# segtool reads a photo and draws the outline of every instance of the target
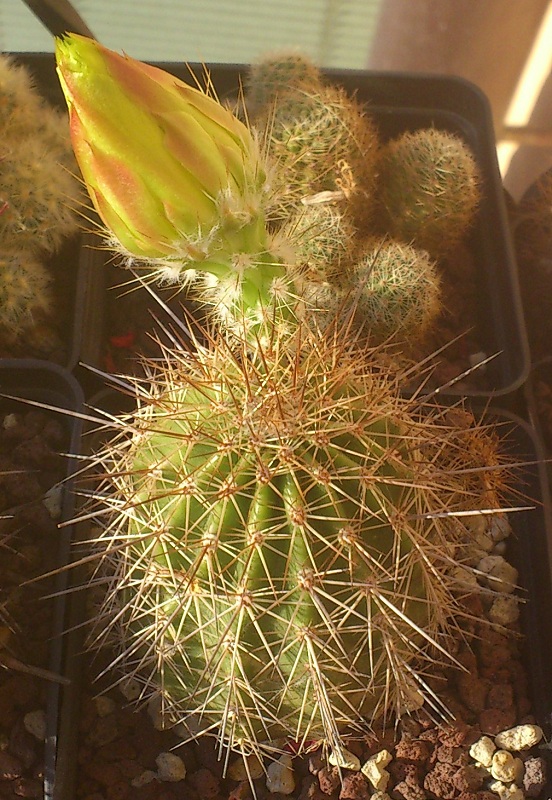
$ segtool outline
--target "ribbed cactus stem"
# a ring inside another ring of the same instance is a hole
[[[126,672],[136,673],[162,696],[169,720],[216,729],[222,741],[235,748],[258,750],[263,741],[286,735],[303,745],[319,738],[338,751],[345,728],[403,707],[430,663],[449,659],[448,638],[462,612],[454,596],[464,589],[456,584],[451,565],[459,562],[467,532],[460,515],[477,508],[492,474],[480,478],[462,435],[442,424],[439,411],[422,416],[394,390],[391,382],[341,345],[326,344],[302,331],[293,344],[280,340],[255,361],[221,346],[190,360],[174,353],[151,387],[141,389],[142,403],[118,441],[98,456],[104,477],[98,492],[98,519],[105,515],[104,533],[95,541],[103,564],[98,579],[109,582],[96,630],[101,640],[112,634]]]

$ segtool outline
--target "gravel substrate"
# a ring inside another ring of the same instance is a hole
[[[412,711],[395,726],[345,742],[349,751],[346,763],[331,766],[320,749],[302,757],[294,757],[293,747],[282,742],[281,756],[262,765],[252,759],[246,770],[241,756],[231,755],[224,777],[224,762],[219,760],[214,739],[204,738],[182,746],[173,730],[163,730],[154,706],[137,712],[115,687],[104,693],[91,679],[105,664],[98,658],[90,668],[80,717],[77,796],[79,800],[249,800],[254,794],[258,800],[369,800],[520,800],[548,796],[545,790],[550,751],[546,748],[543,733],[532,715],[523,660],[524,641],[519,632],[518,599],[510,589],[498,598],[476,590],[464,600],[472,621],[465,625],[466,640],[455,655],[465,671],[452,668],[431,678],[431,687],[451,712],[450,720],[437,720],[427,705]],[[499,572],[505,582],[512,569],[500,553],[504,552],[504,540],[489,544],[479,560],[480,582],[488,587]],[[500,615],[501,626],[490,627],[486,619]],[[132,700],[132,684],[125,686],[126,698]]]
[[[52,610],[52,602],[42,599],[52,588],[51,582],[43,580],[25,583],[55,568],[59,533],[57,527],[60,493],[56,486],[65,475],[65,460],[57,453],[67,447],[63,426],[46,414],[34,411],[3,414],[0,418],[0,664],[3,668],[0,672],[0,798],[43,798],[43,790],[47,695],[50,677],[40,671],[49,669]]]

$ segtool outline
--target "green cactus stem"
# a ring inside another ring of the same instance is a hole
[[[287,340],[275,344],[261,367],[244,353],[238,359],[223,343],[190,359],[174,352],[149,385],[136,387],[141,406],[127,421],[121,420],[119,436],[96,458],[102,474],[93,510],[101,528],[93,544],[100,560],[96,576],[106,590],[92,639],[116,645],[124,680],[133,675],[144,684],[143,696],[160,695],[166,721],[217,733],[222,743],[245,752],[260,751],[264,742],[284,735],[298,742],[299,752],[314,738],[339,753],[345,729],[365,727],[371,719],[407,708],[413,694],[428,691],[424,676],[434,663],[451,663],[449,640],[463,614],[458,599],[466,590],[453,568],[463,562],[462,549],[470,535],[467,519],[490,502],[485,487],[503,480],[477,460],[462,431],[443,423],[442,410],[423,409],[402,397],[393,383],[343,345],[327,344],[304,331],[292,347]],[[494,453],[494,443],[481,427],[469,431]]]

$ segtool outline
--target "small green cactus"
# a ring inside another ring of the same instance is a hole
[[[465,236],[473,222],[480,195],[480,180],[474,156],[468,147],[456,134],[429,128],[405,133],[385,146],[381,159],[379,191],[385,227],[393,237],[427,250],[434,258],[453,249]]]
[[[0,59],[0,244],[3,249],[23,248],[48,253],[54,252],[65,238],[77,232],[79,220],[78,212],[82,203],[81,188],[75,176],[76,164],[71,149],[67,119],[62,114],[46,104],[34,88],[27,70],[3,55]]]
[[[3,340],[9,342],[15,342],[24,336],[34,327],[45,320],[51,320],[54,312],[54,299],[51,275],[41,261],[31,252],[23,250],[11,253],[4,253],[0,258],[0,333]]]
[[[262,112],[267,110],[280,96],[288,91],[290,87],[296,88],[315,89],[319,87],[322,81],[320,72],[310,59],[299,53],[291,52],[282,52],[277,54],[265,56],[250,66],[245,85],[245,91],[248,114],[253,118],[258,117]]]
[[[339,283],[346,280],[347,272],[354,258],[357,247],[357,231],[347,204],[321,203],[314,203],[302,207],[296,214],[292,216],[283,228],[283,233],[294,247],[294,263],[307,280],[329,281]]]
[[[356,265],[351,281],[353,287],[358,287],[355,293],[355,320],[373,344],[396,340],[411,345],[413,341],[421,342],[442,309],[440,279],[435,263],[425,251],[400,243],[384,239],[372,241]]]
[[[308,198],[321,193],[327,193],[326,199],[344,200],[353,203],[366,219],[374,201],[377,161],[379,153],[379,139],[376,127],[361,105],[340,87],[332,85],[322,85],[319,89],[307,88],[290,89],[277,97],[271,110],[252,120],[268,141],[268,153],[276,165],[275,209],[271,212],[274,218],[284,220]]]

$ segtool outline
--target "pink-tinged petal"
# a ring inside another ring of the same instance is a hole
[[[56,45],[57,69],[70,111],[72,143],[79,165],[93,201],[104,222],[127,250],[138,255],[174,252],[178,238],[186,239],[220,228],[218,195],[231,192],[237,206],[263,178],[252,137],[248,129],[217,101],[165,72],[109,50],[93,40],[70,34]]]

